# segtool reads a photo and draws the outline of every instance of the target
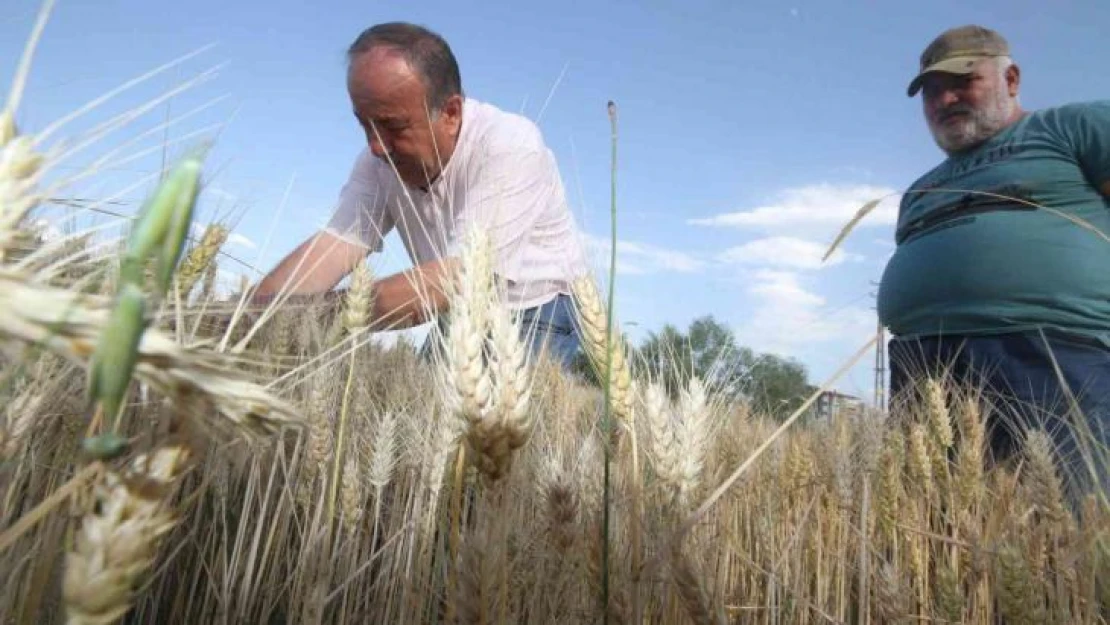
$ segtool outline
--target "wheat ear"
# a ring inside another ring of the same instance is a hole
[[[229,235],[228,227],[214,223],[207,226],[198,244],[189,251],[186,255],[177,271],[178,291],[182,299],[186,299],[196,284],[205,277],[210,267],[214,266],[216,257]]]
[[[126,474],[107,471],[95,488],[95,507],[82,521],[73,551],[67,556],[63,591],[69,625],[105,625],[115,622],[129,610],[136,590],[141,586],[155,558],[162,537],[174,527],[175,519],[166,502],[170,489],[181,473],[189,454],[183,447],[160,447],[151,454],[137,457]]]
[[[611,376],[609,383],[614,415],[629,429],[633,428],[634,418],[634,398],[631,371],[625,355],[626,350],[623,338],[618,334],[613,335],[611,343],[608,340],[608,324],[606,310],[595,282],[588,276],[583,276],[573,282],[572,289],[576,304],[576,317],[584,335],[583,347],[591,362],[603,379],[606,368],[606,346],[611,345]]]
[[[473,426],[487,416],[491,402],[492,383],[486,361],[484,347],[488,327],[486,314],[492,298],[492,284],[488,242],[483,234],[472,229],[468,234],[457,282],[449,290],[451,313],[450,326],[446,339],[446,371],[449,381],[444,384],[447,406]]]
[[[683,605],[691,619],[697,625],[723,625],[728,622],[719,605],[715,610],[711,600],[688,553],[680,549],[673,549],[671,556],[672,577]]]
[[[1054,463],[1053,445],[1047,433],[1039,429],[1027,433],[1024,447],[1025,455],[1028,461],[1023,477],[1032,502],[1054,522],[1065,523],[1070,520],[1072,514],[1065,508],[1063,485]]]

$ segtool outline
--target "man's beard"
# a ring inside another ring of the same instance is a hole
[[[977,109],[965,104],[957,104],[938,112],[938,117],[958,112],[967,113],[966,117],[953,123],[935,123],[929,120],[929,127],[935,141],[942,150],[949,154],[960,152],[976,146],[984,142],[1006,127],[1013,113],[1016,103],[1000,90],[993,99]]]

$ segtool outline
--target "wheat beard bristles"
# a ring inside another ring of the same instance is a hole
[[[184,346],[154,328],[144,331],[135,371],[135,377],[171,398],[185,415],[219,414],[226,419],[207,421],[214,428],[226,428],[229,424],[239,433],[250,436],[270,436],[286,426],[300,426],[303,422],[299,413],[288,403],[277,398],[261,387],[235,376],[235,361],[219,353]],[[79,365],[86,366],[102,333],[110,320],[111,300],[100,296],[77,293],[32,282],[22,275],[0,267],[0,335],[27,343],[41,345]]]
[[[108,471],[96,486],[94,510],[85,517],[77,534],[74,550],[67,555],[63,592],[69,625],[105,625],[115,622],[130,609],[135,590],[143,585],[143,577],[148,573],[160,545],[160,539],[174,527],[175,520],[164,499],[180,474],[189,454],[184,447],[163,447],[135,459],[126,476]],[[132,480],[140,480],[145,485],[140,488],[133,484]]]

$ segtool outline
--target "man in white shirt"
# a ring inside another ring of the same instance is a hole
[[[327,227],[305,240],[259,283],[252,301],[263,304],[282,292],[305,295],[329,292],[370,253],[381,251],[384,236],[396,229],[414,267],[374,282],[373,327],[397,329],[421,324],[448,310],[444,286],[456,266],[464,229],[473,225],[487,231],[494,249],[493,270],[504,287],[506,304],[521,315],[537,349],[544,340],[554,356],[568,365],[580,346],[569,295],[571,281],[587,272],[585,254],[566,200],[557,164],[535,124],[525,118],[464,96],[457,63],[447,43],[438,34],[407,23],[386,23],[369,28],[356,39],[348,51],[348,90],[355,114],[369,145],[358,155]]]

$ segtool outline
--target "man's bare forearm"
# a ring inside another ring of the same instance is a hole
[[[252,300],[256,303],[268,302],[280,293],[309,295],[322,293],[330,290],[367,255],[364,249],[326,235],[315,235],[301,244],[289,254],[257,285]]]
[[[376,330],[409,328],[430,321],[435,315],[445,313],[448,308],[446,289],[456,267],[453,260],[426,263],[413,268],[375,281],[373,288],[373,310],[371,316],[371,325]]]

